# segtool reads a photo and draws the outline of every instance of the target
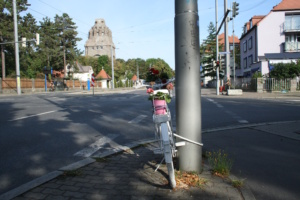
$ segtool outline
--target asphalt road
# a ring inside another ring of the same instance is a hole
[[[109,148],[135,141],[153,138],[153,126],[151,111],[151,102],[147,100],[147,95],[144,89],[135,91],[109,94],[94,93],[96,95],[73,93],[53,93],[17,96],[0,96],[0,108],[1,112],[0,119],[0,194],[16,187],[33,179],[94,154],[104,148]],[[202,95],[202,129],[208,129],[246,124],[300,120],[300,102],[295,99],[248,99],[219,97]],[[173,100],[170,105],[174,124],[176,127],[175,101]],[[222,136],[214,138],[216,142],[221,141]],[[206,142],[208,147],[214,147],[212,142]],[[249,140],[244,140],[239,140],[247,144]],[[290,144],[281,143],[288,146]]]

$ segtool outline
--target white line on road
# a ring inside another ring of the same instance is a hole
[[[7,121],[15,121],[24,119],[34,117],[43,115],[48,114],[55,112],[57,112],[57,110],[53,110],[55,111],[51,111],[37,114],[33,115],[31,115],[27,116],[14,119],[10,120]]]
[[[143,119],[147,117],[146,115],[139,115],[139,116],[132,120],[127,123],[133,124],[136,124],[143,120]]]
[[[100,149],[104,144],[112,142],[112,140],[118,136],[117,134],[108,134],[107,137],[103,137],[98,140],[90,145],[89,146],[89,147],[83,149],[83,150],[79,151],[73,155],[75,156],[88,157],[90,156]]]

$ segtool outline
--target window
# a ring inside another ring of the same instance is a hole
[[[243,59],[243,64],[245,70],[247,67],[247,57]]]
[[[251,64],[253,64],[253,55],[251,55],[248,57],[249,62],[249,66],[250,68]]]
[[[246,40],[243,44],[243,51],[246,52],[247,50],[247,42]]]
[[[285,30],[299,30],[300,28],[300,15],[289,15],[285,16]]]
[[[250,39],[248,41],[248,48],[251,49],[252,49],[252,37],[250,37]]]

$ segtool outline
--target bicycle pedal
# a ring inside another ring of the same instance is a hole
[[[175,145],[176,147],[185,146],[186,144],[186,142],[182,141],[184,142],[176,142]]]

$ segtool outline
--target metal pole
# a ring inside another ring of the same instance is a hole
[[[228,33],[228,17],[226,17],[225,22],[224,28],[225,40],[225,51],[228,52],[229,52],[229,48]],[[229,67],[230,56],[231,55],[227,54],[225,56],[226,73],[227,80],[229,79],[230,81],[230,65]],[[227,0],[224,0],[224,15],[227,11]]]
[[[19,51],[18,34],[17,19],[17,15],[16,0],[13,0],[13,6],[14,22],[14,32],[15,48],[15,56],[16,70],[16,74],[17,90],[17,94],[20,95],[21,95],[20,78],[20,73],[19,56]]]
[[[220,88],[219,83],[219,67],[217,67],[216,70],[216,78],[217,82],[216,87],[216,94],[219,95],[219,86]],[[216,13],[215,12],[216,17],[215,15],[216,23],[216,30],[218,30],[218,0],[215,0],[215,4],[216,8],[215,7]],[[219,59],[218,58],[219,51],[219,47],[218,34],[216,34],[216,63]]]
[[[6,75],[5,70],[5,56],[4,49],[4,45],[1,45],[1,50],[2,64],[2,77],[4,80]]]
[[[235,73],[235,45],[234,41],[235,37],[234,30],[234,18],[232,13],[232,29],[233,43],[233,77],[234,75],[233,87],[235,90],[235,80],[236,82]]]
[[[111,44],[111,55],[112,69],[112,89],[114,89],[114,68],[113,55],[113,47]]]
[[[200,63],[199,26],[199,21],[197,0],[175,0],[175,58],[176,80],[176,115],[177,133],[182,137],[187,138],[196,142],[201,143],[201,78],[199,69]],[[202,152],[202,147],[187,142],[186,145],[181,147],[178,149],[179,165],[180,170],[187,171],[194,171],[199,173],[201,172]]]

